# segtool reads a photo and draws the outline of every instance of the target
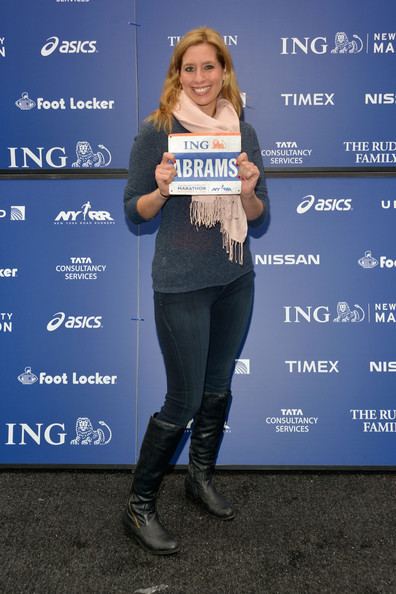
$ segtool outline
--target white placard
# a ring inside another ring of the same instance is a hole
[[[168,151],[175,155],[177,176],[170,185],[170,194],[204,195],[223,194],[241,194],[241,183],[238,177],[238,169],[236,160],[241,151],[241,133],[215,133],[213,134],[169,134],[168,139]]]

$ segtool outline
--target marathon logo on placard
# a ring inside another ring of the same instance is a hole
[[[169,134],[168,139],[168,150],[175,155],[177,176],[170,186],[170,194],[201,194],[205,195],[222,194],[239,194],[241,190],[241,183],[238,177],[238,168],[236,160],[241,151],[241,133],[223,133],[221,134]]]

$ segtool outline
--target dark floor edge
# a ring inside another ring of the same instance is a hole
[[[319,167],[315,168],[301,168],[297,169],[289,168],[265,168],[266,177],[270,178],[291,177],[335,177],[396,176],[396,167],[353,167],[349,168],[341,167]],[[12,172],[8,170],[0,169],[0,179],[54,179],[119,179],[127,178],[129,172],[125,169],[113,169],[89,170],[63,169],[62,171],[44,170],[35,170]]]
[[[223,465],[217,465],[215,469],[219,471],[256,472],[262,471],[277,472],[343,472],[347,473],[362,472],[395,472],[396,466],[346,466],[330,465],[326,466],[318,465]],[[134,471],[137,465],[102,465],[44,464],[0,464],[0,471],[71,471]],[[186,470],[187,465],[176,465],[171,467],[176,472]]]

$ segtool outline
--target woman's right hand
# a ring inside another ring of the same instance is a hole
[[[173,154],[168,152],[163,153],[161,162],[155,167],[155,178],[157,185],[157,189],[148,194],[139,197],[136,204],[136,208],[138,213],[143,219],[148,220],[154,218],[168,200],[170,194],[169,191],[169,185],[177,174],[175,166],[175,158]]]
[[[177,174],[175,166],[175,158],[173,154],[168,152],[164,152],[162,157],[162,161],[156,166],[155,173],[155,177],[157,185],[161,195],[164,197],[169,197],[169,186],[172,181]]]

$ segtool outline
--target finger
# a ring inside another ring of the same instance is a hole
[[[238,156],[236,162],[237,160],[237,165],[241,165],[244,162],[248,161],[248,157],[246,152],[243,152]]]
[[[161,163],[162,165],[166,165],[170,162],[174,163],[175,161],[175,157],[173,153],[168,152],[164,152],[162,158]]]
[[[256,177],[258,177],[258,173],[259,173],[257,169],[256,168],[252,168],[252,169],[247,170],[245,174],[246,179],[250,179]]]
[[[174,166],[172,165],[158,165],[155,173],[156,177],[160,177],[163,179],[172,178],[176,176],[177,172]]]
[[[171,183],[176,175],[176,170],[173,166],[167,165],[169,166],[164,166],[158,165],[156,169],[155,177],[156,177],[157,182]]]
[[[240,168],[239,169],[239,173],[241,176],[250,177],[257,175],[259,175],[259,171],[257,167],[257,166],[252,163],[248,162],[244,162]]]

